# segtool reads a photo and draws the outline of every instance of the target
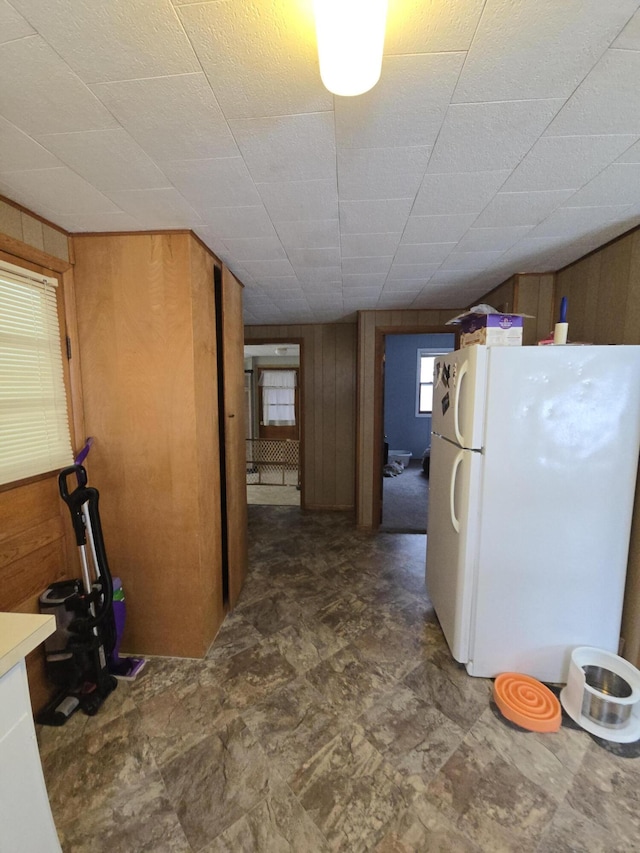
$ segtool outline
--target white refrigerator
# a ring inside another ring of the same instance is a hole
[[[454,658],[473,676],[491,677],[506,671],[528,674],[544,682],[565,683],[572,649],[583,644],[617,653],[640,441],[640,346],[588,346],[494,347],[474,346],[439,357],[435,363],[426,577],[427,591]]]

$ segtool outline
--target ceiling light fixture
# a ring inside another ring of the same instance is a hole
[[[375,85],[380,77],[384,43],[387,8],[387,0],[314,0],[315,19],[321,79],[326,88],[336,95],[353,96],[365,93]]]

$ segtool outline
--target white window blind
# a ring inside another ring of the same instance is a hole
[[[56,295],[57,279],[38,275],[0,261],[0,484],[12,482],[65,467],[73,462],[68,419]]]

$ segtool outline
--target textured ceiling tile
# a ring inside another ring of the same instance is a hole
[[[615,48],[640,51],[640,11],[635,13],[626,26],[612,44],[611,46]]]
[[[226,237],[234,238],[274,236],[275,232],[273,225],[262,203],[254,206],[235,206],[217,207],[199,210],[203,222],[222,239]]]
[[[382,257],[377,255],[376,257],[345,257],[342,261],[342,273],[347,274],[387,274],[390,268],[393,256]]]
[[[400,233],[387,233],[385,234],[343,235],[341,239],[342,255],[344,258],[351,257],[364,257],[392,255],[397,250],[401,235]]]
[[[312,249],[308,248],[290,249],[287,254],[291,263],[296,269],[299,267],[327,267],[334,266],[339,267],[340,263],[340,252],[338,247],[327,247]]]
[[[295,248],[323,248],[339,246],[339,219],[279,222],[275,226],[284,246],[287,250]]]
[[[222,254],[230,255],[223,240],[221,240],[217,229],[203,225],[198,225],[193,228],[195,234],[222,260]],[[251,283],[248,273],[244,274],[246,281],[240,277],[245,285]],[[235,261],[231,260],[228,266],[239,266]]]
[[[631,204],[640,200],[640,163],[631,163],[627,164],[613,164],[607,168],[575,194],[566,202],[566,206],[577,207],[585,207],[599,205]]]
[[[389,277],[385,284],[384,290],[388,292],[419,292],[435,271],[434,269],[428,269],[425,267],[423,275],[417,279],[394,279]]]
[[[343,274],[343,284],[346,296],[350,289],[365,289],[369,293],[373,293],[374,287],[379,293],[386,279],[386,274]]]
[[[374,199],[396,199],[413,198],[421,182],[429,159],[430,149],[422,147],[412,148],[357,149],[338,149],[338,182],[340,201]]]
[[[22,38],[29,35],[32,35],[35,31],[25,19],[5,0],[0,0],[0,44]]]
[[[252,261],[285,259],[286,255],[278,237],[274,235],[273,237],[242,238],[234,239],[228,238],[224,240],[225,245],[234,258],[243,263],[248,260]]]
[[[519,193],[500,192],[492,199],[475,221],[475,227],[492,227],[530,225],[536,224],[573,195],[573,190],[554,190],[550,191]]]
[[[404,199],[371,200],[363,201],[343,201],[339,202],[340,214],[340,230],[342,234],[358,234],[396,232],[402,232],[410,212],[413,202],[413,197]]]
[[[408,220],[400,243],[446,243],[457,242],[466,232],[476,220],[476,214],[459,214],[457,215],[433,216],[411,216]]]
[[[298,266],[295,272],[302,286],[312,285],[316,288],[324,289],[326,286],[334,290],[335,282],[341,281],[342,272],[340,265],[333,265],[326,267],[308,267]]]
[[[171,182],[198,211],[210,210],[215,207],[248,206],[260,206],[261,200],[244,162],[241,157],[200,160],[176,160],[162,163],[162,169]]]
[[[12,172],[0,172],[0,178],[12,188],[38,200],[52,210],[60,214],[92,214],[118,211],[116,205],[86,181],[64,166],[46,169]]]
[[[22,132],[12,124],[0,117],[0,168],[5,171],[12,171],[44,168],[50,166],[62,165],[58,158],[44,148],[41,144]]]
[[[299,0],[274,0],[268,4],[255,0],[239,3],[235,0],[178,7],[178,13],[226,116],[232,118],[284,115],[333,109],[333,98],[320,81],[314,26],[310,16],[302,16]]]
[[[400,246],[395,256],[395,262],[398,264],[429,264],[443,261],[455,248],[456,243],[445,243],[437,244],[405,244]]]
[[[599,0],[538,0],[534,3],[509,0],[487,0],[483,14],[454,96],[455,103],[520,99],[565,98],[570,95],[637,8],[636,0],[619,0],[615,3],[604,3]]]
[[[440,267],[440,262],[428,264],[427,263],[411,264],[403,264],[394,260],[388,276],[388,281],[410,281],[425,280],[425,276],[432,274]]]
[[[123,210],[140,221],[145,222],[149,229],[162,228],[190,228],[202,223],[197,213],[173,187],[169,189],[157,189],[122,191],[109,192],[109,197]]]
[[[558,114],[547,130],[547,135],[640,134],[640,88],[637,84],[640,74],[640,51],[618,50],[609,49]]]
[[[396,0],[390,6],[388,14],[385,42],[385,53],[389,55],[431,53],[442,51],[454,51],[467,50],[471,43],[485,0],[422,0],[418,3],[414,0]]]
[[[287,259],[277,260],[249,261],[243,262],[243,267],[252,275],[259,277],[270,278],[282,276],[294,276],[295,272]]]
[[[333,113],[324,113],[235,120],[230,122],[230,127],[241,153],[254,180],[259,182],[307,180],[331,178],[335,175],[335,138]]]
[[[431,174],[426,175],[416,198],[412,214],[421,215],[468,214],[482,211],[509,175],[509,171],[492,171],[488,172],[452,174]]]
[[[40,36],[32,36],[3,45],[0,51],[0,114],[29,134],[101,129],[116,126],[116,120]]]
[[[636,163],[640,162],[640,140],[633,145],[618,158],[616,162],[619,163]]]
[[[472,227],[458,244],[457,251],[465,252],[486,251],[505,251],[532,230],[530,226],[505,226],[500,228]]]
[[[400,146],[432,146],[439,131],[465,56],[463,52],[442,54],[384,57],[381,79],[374,88],[357,98],[335,97],[336,139],[340,147],[359,148],[380,148]]]
[[[39,31],[45,33],[49,44],[86,83],[179,74],[199,70],[197,59],[169,0],[110,0],[106,3],[71,0],[12,0],[14,4]]]
[[[101,190],[138,189],[169,187],[169,181],[159,168],[130,136],[126,131],[120,128],[106,130],[78,132],[66,134],[52,134],[39,137],[39,141],[46,148],[77,173]]]
[[[561,100],[540,100],[536,101],[513,101],[498,103],[458,104],[450,107],[429,163],[428,172],[432,173],[490,171],[515,167],[529,150],[563,104]]]
[[[596,230],[623,216],[627,209],[626,205],[604,207],[562,207],[555,211],[545,220],[529,232],[529,238],[535,239],[540,238],[562,236],[566,235],[574,239],[591,230]]]
[[[92,86],[94,92],[138,143],[154,158],[160,160],[199,159],[237,156],[239,152],[204,74],[196,74],[100,84]]]
[[[517,167],[502,188],[503,192],[514,192],[568,189],[577,189],[581,187],[632,145],[636,137],[629,135],[608,135],[604,136],[589,136],[545,137],[541,138]]]
[[[500,257],[504,253],[501,251],[476,251],[472,252],[452,252],[442,265],[442,269],[479,270],[484,269]]]
[[[269,214],[274,222],[303,220],[338,219],[337,189],[334,180],[317,180],[311,181],[272,183],[264,183],[257,186],[266,208]]]

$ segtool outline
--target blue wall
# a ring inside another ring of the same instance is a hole
[[[414,459],[421,459],[424,450],[430,443],[431,417],[416,417],[417,350],[423,348],[440,348],[444,351],[452,350],[455,345],[454,335],[440,334],[403,335],[399,334],[385,336],[384,426],[384,431],[391,450],[410,450]]]

